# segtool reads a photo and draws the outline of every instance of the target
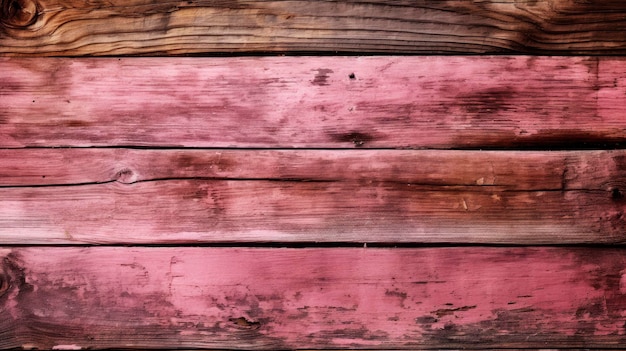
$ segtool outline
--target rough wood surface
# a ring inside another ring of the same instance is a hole
[[[2,248],[0,347],[49,348],[218,348],[241,349],[348,348],[393,348],[578,347],[620,347],[626,343],[626,263],[622,249],[508,248],[350,249],[117,248],[57,248]]]
[[[405,1],[378,0],[368,1],[221,1],[199,0],[180,1],[124,0],[96,1],[62,0],[0,0],[0,55],[110,55],[261,52],[265,53],[306,52],[435,53],[507,53],[562,54],[626,54],[625,25],[626,5],[621,0],[589,1],[555,0],[505,0],[470,1],[460,0],[439,1],[433,0]]]
[[[626,137],[626,105],[623,98],[626,91],[626,60],[618,58],[555,57],[351,57],[199,58],[63,59],[1,59],[0,65],[0,147],[105,146],[241,147],[382,148],[507,148],[530,149],[604,148],[623,145]]]
[[[620,150],[551,152],[407,150],[139,150],[117,149],[16,149],[0,151],[0,244],[36,244],[133,243],[137,244],[219,242],[392,242],[553,244],[580,243],[626,243],[624,230],[626,152]]]
[[[595,191],[626,191],[626,150],[532,151],[386,150],[315,150],[191,149],[58,148],[26,148],[22,149],[0,149],[0,188],[17,187],[67,186],[110,183],[114,182],[126,184],[164,180],[232,180],[338,182],[346,181],[403,183],[407,184],[446,187],[473,186],[486,191],[568,191],[572,190]]]
[[[3,189],[0,201],[0,240],[6,244],[157,243],[237,242],[383,242],[555,244],[588,243],[624,243],[624,198],[611,191],[551,191],[507,192],[464,187],[449,189],[408,184],[364,184],[356,182],[308,182],[173,180],[126,185],[117,183],[73,187],[17,188]]]

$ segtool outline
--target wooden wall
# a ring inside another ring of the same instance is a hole
[[[0,349],[240,349],[244,350],[331,349],[617,349],[626,347],[626,92],[626,4],[621,1],[527,0],[307,1],[137,0],[0,0]]]

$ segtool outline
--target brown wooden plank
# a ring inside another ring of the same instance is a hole
[[[5,244],[158,243],[273,242],[384,242],[554,244],[589,243],[625,243],[624,212],[626,205],[622,190],[568,190],[509,191],[497,186],[446,187],[372,181],[325,182],[222,180],[164,180],[125,184],[117,182],[93,185],[0,189],[0,242]]]
[[[270,180],[390,182],[437,186],[473,186],[489,188],[495,186],[502,190],[585,190],[592,191],[626,188],[626,150],[596,151],[469,151],[445,150],[260,150],[238,149],[202,150],[178,149],[174,150],[69,148],[45,149],[0,149],[0,187],[56,186],[116,182],[127,184],[149,181],[175,179]]]
[[[241,147],[382,148],[562,148],[581,147],[602,148],[623,145],[626,134],[625,74],[626,60],[618,58],[555,57],[300,57],[240,58],[30,59],[2,59],[0,65],[0,147],[103,146]]]
[[[0,347],[49,348],[212,348],[244,349],[345,348],[388,349],[522,347],[564,348],[571,347],[619,347],[626,343],[626,262],[623,249],[521,248],[333,249],[133,248],[56,248],[3,248],[0,323]]]
[[[620,0],[593,2],[562,0],[540,1],[529,0],[485,1],[475,2],[459,0],[441,1],[430,0],[410,1],[375,0],[366,2],[350,1],[224,1],[192,0],[184,2],[140,0],[114,0],[103,2],[68,0],[1,0],[0,5],[0,55],[124,55],[149,54],[153,55],[193,53],[290,52],[449,53],[504,53],[565,54],[626,54],[626,42],[622,39],[626,33],[626,5]]]

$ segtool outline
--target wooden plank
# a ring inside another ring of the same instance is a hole
[[[253,0],[232,2],[201,0],[181,2],[141,0],[114,0],[103,2],[87,2],[75,0],[3,0],[0,15],[0,55],[113,55],[211,53],[359,52],[380,53],[511,53],[556,54],[625,54],[626,50],[624,17],[626,13],[626,5],[620,0],[589,2],[562,0],[543,1],[519,0],[470,2],[461,0],[439,1],[402,1],[376,0],[365,2],[347,1],[263,1]]]
[[[625,241],[624,226],[626,150],[548,152],[407,150],[143,150],[121,149],[10,149],[0,152],[0,244],[146,243],[285,242],[429,242],[540,244],[587,243],[621,243]]]
[[[348,181],[405,183],[445,187],[458,186],[476,186],[491,189],[495,186],[504,191],[519,190],[565,191],[569,190],[608,191],[626,187],[626,150],[592,151],[476,151],[438,150],[265,150],[231,149],[208,150],[186,149],[160,150],[149,149],[63,148],[45,149],[0,149],[0,188],[75,185],[117,182],[127,184],[140,182],[177,179],[321,181],[331,182]]]
[[[336,348],[458,348],[521,347],[526,348],[619,347],[626,343],[626,262],[623,249],[525,248],[330,249],[170,248],[57,247],[53,248],[2,248],[2,285],[0,301],[0,347],[5,348],[202,348],[253,349]]]
[[[625,243],[624,212],[626,205],[622,189],[598,190],[508,191],[496,186],[446,187],[372,181],[329,182],[224,180],[160,180],[132,184],[114,183],[74,186],[0,189],[0,242],[4,244],[178,243],[281,242],[471,243],[544,244],[601,243]]]
[[[0,59],[0,147],[105,146],[218,147],[401,148],[514,148],[525,149],[604,148],[624,145],[626,134],[625,75],[626,61],[622,58],[551,57],[429,57],[286,57],[256,58],[8,59]]]

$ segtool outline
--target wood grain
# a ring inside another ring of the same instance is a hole
[[[284,53],[289,52],[336,53],[449,53],[615,54],[626,54],[626,42],[622,39],[626,33],[626,5],[620,0],[593,2],[562,0],[493,0],[474,2],[459,0],[437,1],[431,0],[409,1],[374,0],[365,2],[353,1],[218,1],[202,0],[178,1],[124,0],[98,1],[60,0],[1,0],[0,5],[0,55],[154,55],[199,53]]]
[[[2,295],[0,299],[0,347],[49,348],[223,348],[234,349],[363,348],[378,349],[421,348],[558,347],[618,347],[626,343],[626,263],[622,249],[510,248],[365,249],[352,248],[298,249],[169,248],[57,248],[2,248]]]
[[[550,152],[410,150],[144,150],[122,149],[0,149],[0,242],[6,244],[165,243],[266,242],[430,242],[540,244],[587,243],[621,243],[625,241],[623,227],[626,151],[572,151]]]
[[[626,190],[626,150],[548,151],[479,151],[437,150],[308,150],[194,149],[172,149],[168,150],[107,148],[38,148],[34,149],[0,149],[0,188],[17,187],[67,186],[112,183],[131,184],[141,182],[165,180],[232,180],[338,182],[346,181],[403,183],[407,184],[446,187],[472,186],[489,191],[565,191],[574,190],[599,191]]]
[[[625,71],[626,60],[618,58],[557,57],[326,57],[78,59],[72,58],[0,59],[0,147],[110,146],[304,148],[462,148],[531,149],[605,148],[622,146],[626,137]]]
[[[0,206],[0,241],[4,244],[76,244],[249,243],[256,242],[307,243],[314,242],[441,243],[569,244],[578,243],[625,243],[624,212],[626,205],[622,189],[600,190],[507,191],[497,187],[446,187],[372,181],[329,182],[222,180],[164,180],[131,184],[114,183],[74,186],[1,189]]]

